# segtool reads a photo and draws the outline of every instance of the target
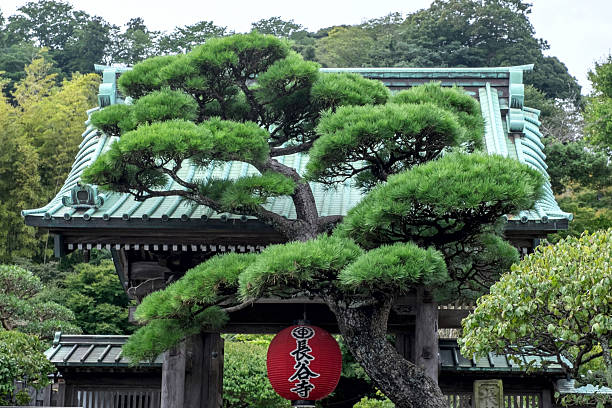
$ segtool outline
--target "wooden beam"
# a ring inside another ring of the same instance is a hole
[[[67,384],[65,385],[64,398],[64,402],[62,405],[69,407],[70,406],[78,406],[78,400],[77,389],[75,385],[71,384]]]
[[[51,405],[52,385],[49,385],[45,387],[43,391],[43,400],[42,402],[43,406],[51,406]]]
[[[64,382],[59,382],[58,384],[57,405],[60,406],[65,406],[66,398],[66,383]]]
[[[205,353],[204,348],[205,346],[202,335],[196,335],[186,338],[184,344],[185,356],[186,358],[184,380],[185,380],[183,402],[185,408],[198,408],[201,406],[206,407],[203,396],[204,390],[204,384],[207,384],[208,374],[203,368],[204,357]],[[200,406],[200,401],[203,403]]]
[[[110,249],[112,257],[116,272],[123,287],[127,290],[128,286],[128,282],[125,278],[124,271],[124,266],[122,262],[123,259],[118,250],[112,249]]]
[[[556,220],[550,220],[549,222],[545,223],[538,222],[531,220],[526,223],[523,223],[517,220],[510,220],[505,226],[504,233],[513,232],[527,232],[539,234],[545,234],[568,229],[569,227],[569,221],[566,219],[560,219]]]
[[[464,309],[455,310],[451,309],[442,309],[438,311],[438,328],[456,329],[461,328],[461,320],[468,316],[469,311]]]

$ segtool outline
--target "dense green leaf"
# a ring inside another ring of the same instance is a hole
[[[287,196],[293,194],[296,185],[293,180],[281,174],[272,172],[266,172],[261,175],[255,175],[241,178],[232,183],[229,183],[220,195],[219,199],[224,208],[231,212],[240,212],[245,209],[254,209],[261,205],[265,204],[270,197]]]
[[[589,78],[593,84],[594,91],[587,103],[585,111],[586,131],[590,141],[605,149],[611,149],[612,143],[612,56],[608,56],[607,60],[601,63],[596,64],[594,70],[589,73]]]
[[[323,109],[334,109],[339,106],[350,105],[374,105],[386,103],[389,98],[390,94],[389,90],[379,81],[374,81],[363,78],[361,75],[353,73],[329,73],[320,75],[318,79],[314,84],[311,91],[311,96],[316,103]]]
[[[132,115],[133,111],[133,105],[117,104],[114,105],[111,105],[93,113],[90,118],[92,126],[93,126],[110,136],[118,136],[125,132],[133,130],[136,128],[136,124]]]
[[[610,261],[612,250],[612,228],[589,235],[585,233],[579,238],[569,237],[554,245],[542,245],[512,268],[512,272],[503,275],[498,283],[492,285],[490,294],[479,299],[477,308],[463,323],[462,351],[464,355],[474,354],[481,356],[493,351],[501,354],[551,356],[553,362],[560,363],[566,372],[579,379],[581,374],[594,367],[592,363],[586,364],[590,355],[597,357],[602,341],[611,344],[612,318],[612,273]],[[599,379],[609,386],[612,381],[612,367],[603,365]],[[606,369],[609,376],[606,381]]]
[[[136,124],[147,124],[178,119],[189,121],[195,121],[198,116],[198,105],[192,96],[179,91],[174,91],[167,89],[161,89],[163,90],[151,92],[137,100],[133,107],[133,116]]]
[[[612,185],[612,165],[609,161],[608,155],[601,149],[591,146],[582,141],[561,143],[550,140],[545,140],[546,144],[547,164],[553,190],[557,194],[562,194],[571,183],[577,183],[584,187],[596,189],[607,187]]]
[[[304,29],[302,25],[295,23],[293,19],[286,21],[277,16],[266,19],[261,19],[251,24],[252,31],[256,31],[262,34],[267,34],[282,38],[291,38],[295,33]]]
[[[164,84],[160,75],[159,70],[164,67],[174,62],[179,57],[173,56],[160,56],[147,59],[137,64],[130,70],[122,74],[118,82],[120,88],[123,93],[134,98],[138,98],[147,94],[153,91],[160,90]]]
[[[410,170],[390,177],[387,183],[376,188],[351,210],[337,230],[336,235],[350,237],[365,248],[373,248],[386,243],[411,241],[434,244],[438,247],[451,242],[465,239],[472,234],[479,234],[502,216],[531,208],[540,195],[544,179],[540,173],[512,159],[475,153],[471,154],[452,153],[437,160],[414,167]]]
[[[166,176],[162,170],[163,165],[171,161],[180,166],[188,159],[199,165],[207,165],[214,161],[223,161],[236,160],[255,163],[261,161],[267,153],[267,132],[253,123],[238,123],[216,119],[212,119],[199,125],[183,120],[156,122],[149,125],[141,125],[138,129],[124,134],[120,140],[112,145],[110,150],[104,154],[84,172],[84,180],[98,185],[125,191],[132,189],[162,187],[166,182]]]
[[[75,321],[86,334],[126,334],[134,329],[128,321],[128,307],[129,301],[124,288],[120,282],[114,265],[108,258],[97,265],[93,263],[83,263],[75,265],[74,271],[68,273],[60,284],[61,288],[55,296],[55,301],[70,309],[75,315]]]
[[[130,359],[131,364],[137,365],[143,362],[153,361],[165,351],[180,343],[185,338],[197,334],[204,330],[219,330],[227,321],[227,314],[217,307],[208,307],[192,319],[185,319],[181,320],[173,319],[155,319],[150,321],[147,325],[140,328],[132,335],[122,349],[123,354]]]
[[[76,333],[80,333],[80,328],[75,325],[75,316],[71,310],[55,302],[47,300],[43,291],[43,286],[39,278],[35,276],[30,272],[20,267],[12,265],[0,265],[0,327],[4,330],[17,330],[30,334],[36,335],[44,339],[50,339],[55,331],[62,331]]]
[[[226,296],[234,294],[238,288],[238,276],[250,265],[255,261],[255,254],[230,254],[212,257],[212,258],[188,271],[183,278],[172,284],[164,290],[152,293],[144,299],[135,312],[135,317],[143,323],[153,319],[174,317],[180,314],[190,313],[195,305],[212,305]]]
[[[209,39],[226,35],[227,31],[227,27],[221,27],[216,25],[211,21],[200,21],[200,22],[182,27],[177,27],[171,32],[161,38],[159,44],[160,50],[163,54],[174,53],[188,52],[195,47],[204,43]]]
[[[239,276],[240,294],[243,299],[256,298],[269,293],[288,291],[290,293],[313,291],[335,279],[340,271],[352,262],[362,253],[361,249],[349,239],[324,236],[320,236],[316,239],[304,242],[295,242],[279,245],[274,245],[266,248],[248,268]]]
[[[225,353],[223,379],[223,391],[224,407],[231,408],[273,408],[290,407],[290,402],[282,398],[274,391],[267,378],[266,363],[266,354],[269,342],[265,342],[226,340],[224,349]]]
[[[55,367],[48,361],[44,353],[46,348],[45,344],[36,337],[15,331],[4,331],[0,330],[0,405],[12,405],[15,388],[15,381],[27,381],[29,385],[39,389],[47,385],[49,382],[48,376],[55,371]],[[29,403],[29,396],[27,400]]]
[[[497,281],[502,273],[509,271],[512,265],[520,260],[518,251],[512,244],[495,233],[490,232],[467,238],[461,241],[449,243],[439,248],[446,258],[450,280],[439,286],[435,292],[437,298],[442,301],[454,301],[458,299],[473,301],[480,296],[488,292],[490,286]]]
[[[275,113],[283,113],[286,115],[293,115],[307,108],[310,102],[309,97],[311,88],[319,76],[319,65],[313,62],[304,61],[301,56],[291,52],[286,58],[277,61],[268,68],[268,70],[258,76],[257,81],[257,96],[262,103],[270,106]]]
[[[393,245],[385,245],[365,253],[360,256],[339,274],[340,285],[346,290],[353,292],[367,292],[376,291],[381,292],[406,293],[418,286],[423,285],[429,288],[433,288],[445,282],[448,278],[445,262],[441,254],[432,248],[425,250],[412,243],[397,243]]]
[[[454,113],[457,117],[458,122],[468,131],[463,142],[477,148],[482,148],[484,141],[484,127],[479,104],[477,100],[458,87],[441,87],[439,83],[431,82],[421,86],[412,87],[408,90],[402,91],[394,95],[391,101],[395,103],[409,103],[413,104],[426,103],[431,103]]]
[[[218,72],[226,69],[235,70],[238,76],[245,79],[266,71],[274,62],[287,56],[289,52],[289,48],[286,42],[272,36],[255,33],[248,34],[238,34],[228,37],[211,39],[203,46],[195,48],[191,53],[192,58],[200,70],[211,72]]]

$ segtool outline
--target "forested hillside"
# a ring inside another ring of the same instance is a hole
[[[469,0],[435,0],[430,7],[404,16],[400,12],[374,18],[356,26],[332,26],[312,33],[296,22],[273,17],[251,23],[253,30],[289,39],[293,44],[293,48],[307,59],[319,62],[324,67],[470,67],[516,65],[533,62],[537,69],[525,79],[550,98],[573,99],[579,98],[580,88],[563,63],[555,57],[546,56],[542,53],[549,48],[547,41],[535,37],[535,31],[529,20],[530,5],[522,0],[497,0],[484,2]],[[210,38],[232,34],[230,29],[205,20],[167,32],[151,31],[140,17],[134,17],[119,28],[98,16],[93,16],[66,3],[53,0],[45,0],[38,2],[30,2],[20,8],[15,15],[0,17],[0,68],[11,81],[5,92],[9,92],[15,81],[24,77],[23,67],[35,55],[40,53],[53,62],[61,76],[67,76],[76,71],[83,73],[92,72],[95,63],[131,65],[150,56],[186,52]]]

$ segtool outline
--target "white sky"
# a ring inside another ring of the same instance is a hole
[[[247,0],[69,0],[75,7],[94,15],[99,15],[113,24],[122,25],[133,17],[142,17],[149,28],[156,30],[169,31],[175,27],[210,19],[216,24],[238,32],[249,31],[251,22],[277,15],[286,20],[292,19],[312,30],[339,24],[357,24],[368,19],[382,16],[395,11],[407,13],[429,6],[430,0]],[[532,0],[533,12],[530,17],[538,37],[547,40],[551,47],[547,54],[556,56],[567,65],[570,73],[575,76],[583,87],[583,93],[590,91],[586,74],[596,61],[601,61],[612,52],[612,0]],[[0,0],[0,9],[6,17],[14,13],[19,6],[25,4],[26,0]]]

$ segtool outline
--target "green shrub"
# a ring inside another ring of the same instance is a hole
[[[254,341],[239,342],[235,341],[226,341],[225,346],[224,374],[223,383],[223,408],[272,408],[289,407],[291,403],[277,395],[267,379],[266,364],[266,358],[268,342]]]
[[[55,371],[54,367],[47,359],[43,353],[46,347],[37,337],[15,331],[0,331],[0,405],[7,405],[14,400],[18,403],[23,403],[23,393],[18,393],[14,395],[15,390],[14,381],[22,380],[27,378],[28,384],[36,388],[41,388],[48,384],[47,376]]]
[[[353,408],[393,408],[396,406],[379,391],[377,391],[377,396],[382,399],[365,397],[361,399],[358,403],[353,406]]]

